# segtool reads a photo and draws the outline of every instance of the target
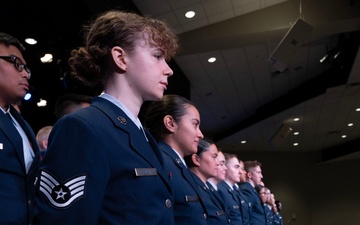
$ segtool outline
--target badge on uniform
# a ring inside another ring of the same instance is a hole
[[[185,196],[185,201],[188,202],[198,202],[199,201],[199,197],[197,196]]]
[[[144,176],[157,176],[157,172],[156,168],[135,168],[135,174],[137,177]]]
[[[124,125],[128,124],[127,123],[126,119],[124,117],[120,116],[117,118],[120,123]]]
[[[41,171],[40,180],[40,184],[39,189],[44,195],[49,202],[52,207],[64,209],[68,207],[73,203],[82,198],[84,198],[86,179],[86,175],[81,175],[71,179],[62,184],[55,178],[51,175],[45,171]]]

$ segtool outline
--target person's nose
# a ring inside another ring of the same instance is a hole
[[[164,75],[169,76],[169,77],[173,75],[173,71],[168,64],[169,63],[165,63],[164,74]]]

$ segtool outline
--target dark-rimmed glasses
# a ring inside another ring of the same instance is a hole
[[[28,66],[21,61],[22,60],[15,56],[0,56],[0,58],[5,60],[6,61],[13,63],[14,67],[20,72],[22,72],[24,70],[28,73],[29,77],[30,80],[31,75],[31,71]]]

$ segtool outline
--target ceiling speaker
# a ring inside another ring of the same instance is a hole
[[[281,124],[281,125],[275,133],[270,140],[270,146],[273,147],[279,147],[290,133],[291,133],[292,129],[288,124],[284,123],[285,124]]]
[[[299,17],[295,23],[289,30],[277,46],[271,55],[268,60],[270,64],[274,66],[278,71],[282,72],[287,69],[288,65],[292,60],[298,50],[301,46],[309,37],[313,29],[314,28],[301,19]]]

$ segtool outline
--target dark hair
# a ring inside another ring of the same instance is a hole
[[[179,95],[169,94],[168,95],[164,95],[162,101],[155,101],[150,103],[145,113],[144,121],[144,125],[147,130],[152,134],[154,138],[158,141],[164,137],[164,135],[168,134],[169,132],[163,123],[163,119],[166,115],[170,115],[175,121],[179,121],[186,113],[186,109],[190,106],[195,106],[192,102],[184,97]]]
[[[237,158],[238,160],[238,156],[236,154],[224,153],[223,152],[226,162],[225,163],[227,166],[228,160],[229,160],[233,158]]]
[[[132,53],[135,48],[137,41],[144,38],[145,33],[150,35],[151,39],[151,44],[156,44],[162,49],[166,59],[168,60],[175,55],[179,47],[177,36],[167,27],[165,23],[159,20],[141,16],[134,13],[123,12],[116,10],[111,10],[101,14],[94,20],[84,27],[84,36],[85,46],[71,52],[69,63],[73,76],[90,86],[95,85],[104,84],[108,78],[107,71],[109,67],[108,63],[111,51],[114,46],[118,46],[122,48],[130,54]]]
[[[252,172],[249,170],[251,170],[256,167],[258,166],[260,167],[262,166],[261,163],[255,160],[253,161],[246,161],[245,160],[244,165],[246,172]]]
[[[215,143],[210,139],[208,138],[204,138],[199,141],[199,142],[196,155],[200,156],[209,149],[210,146]],[[192,160],[192,155],[188,155],[184,157],[184,160],[189,168],[194,167],[195,165]]]
[[[280,200],[275,200],[275,204],[277,208],[277,211],[280,212],[282,208],[282,204]]]
[[[59,97],[56,102],[55,109],[55,115],[57,119],[61,118],[63,116],[68,113],[69,113],[69,109],[73,106],[82,104],[83,103],[88,103],[90,104],[93,98],[93,97],[85,95],[75,94],[66,94]]]
[[[212,144],[214,144],[214,143],[211,139],[207,138],[203,138],[205,139],[201,139],[199,142],[198,146],[198,150],[196,154],[200,156],[200,154],[201,156],[203,152],[207,151]]]
[[[12,45],[13,46],[17,47],[21,52],[25,51],[25,47],[23,45],[19,40],[12,36],[6,33],[4,33],[0,32],[0,44],[3,44],[8,47]]]
[[[266,187],[264,186],[259,184],[255,186],[255,190],[258,191],[256,192],[260,194],[261,190]]]

